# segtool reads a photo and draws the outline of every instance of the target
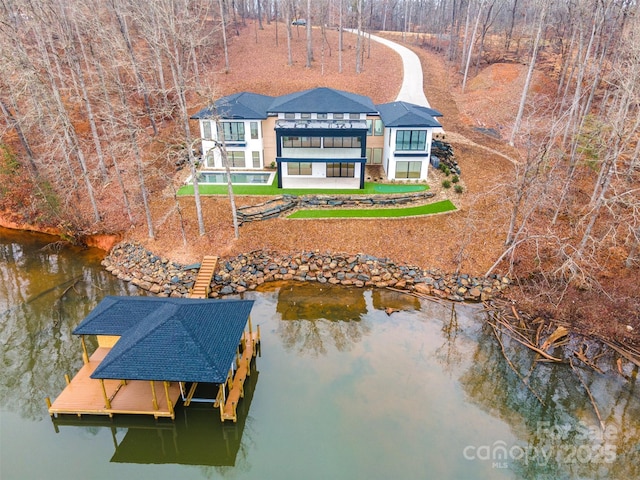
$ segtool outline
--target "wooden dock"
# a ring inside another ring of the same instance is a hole
[[[235,372],[230,371],[227,379],[226,386],[228,393],[225,399],[225,385],[221,385],[215,405],[220,408],[220,414],[222,422],[229,420],[237,423],[237,407],[240,399],[244,397],[244,384],[247,378],[251,373],[251,363],[257,352],[257,348],[260,342],[260,331],[258,326],[258,330],[252,333],[250,324],[249,331],[244,332],[242,339],[242,353],[238,355]]]
[[[203,299],[208,298],[210,290],[210,285],[217,266],[218,258],[217,256],[205,256],[202,262],[195,282],[190,294],[190,298],[199,298]]]
[[[152,415],[156,418],[161,417],[175,418],[174,407],[180,395],[179,385],[175,382],[153,382],[134,380],[125,382],[120,380],[94,380],[90,376],[111,348],[99,347],[91,356],[88,363],[84,365],[53,403],[48,406],[49,415],[71,414],[80,416],[84,414],[96,415],[133,414]]]
[[[82,336],[84,365],[71,381],[66,375],[67,386],[53,403],[47,398],[48,411],[52,417],[62,414],[82,416],[89,415],[136,414],[175,418],[174,406],[181,396],[180,382],[156,381],[94,379],[90,377],[120,337],[98,335],[99,347],[89,358]],[[251,363],[256,354],[260,339],[260,328],[253,332],[250,317],[248,317],[248,329],[242,335],[236,358],[236,368],[230,370],[226,380],[220,387],[213,407],[220,408],[221,421],[231,420],[237,423],[237,406],[244,394],[244,383],[251,374]],[[218,261],[218,256],[205,256],[190,294],[190,298],[207,299],[210,292],[210,286]],[[198,383],[194,383],[184,402],[185,406],[189,406]]]

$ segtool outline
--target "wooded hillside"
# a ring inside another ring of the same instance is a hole
[[[156,237],[165,213],[151,205],[161,196],[174,209],[173,188],[183,176],[176,164],[196,168],[190,147],[199,144],[188,115],[222,95],[248,89],[265,94],[280,94],[322,84],[371,96],[376,102],[392,100],[402,75],[398,63],[377,61],[381,47],[367,40],[368,32],[390,35],[420,52],[436,53],[447,65],[448,88],[460,105],[431,103],[445,114],[444,125],[452,134],[461,133],[513,159],[514,168],[467,193],[462,205],[468,213],[468,228],[492,233],[487,255],[472,250],[470,236],[456,237],[444,264],[461,269],[467,264],[486,267],[485,274],[496,269],[518,278],[528,290],[533,309],[539,301],[553,310],[562,304],[564,315],[580,319],[589,314],[616,319],[614,332],[624,336],[640,330],[638,295],[635,290],[640,262],[640,216],[638,188],[640,102],[640,24],[637,1],[597,0],[524,2],[517,0],[456,0],[437,2],[422,0],[269,0],[170,0],[140,1],[6,0],[1,2],[0,41],[0,106],[3,118],[0,169],[0,209],[23,222],[56,226],[69,235],[124,231],[132,225],[143,226],[147,238]],[[504,96],[489,95],[492,69],[500,87],[511,71],[504,65],[516,65],[522,88],[505,90]],[[361,27],[363,35],[340,34],[340,27]],[[473,152],[474,171],[481,175],[481,159]],[[306,26],[292,26],[293,19],[306,19]],[[495,208],[500,214],[481,216]],[[189,240],[198,243],[197,232]]]

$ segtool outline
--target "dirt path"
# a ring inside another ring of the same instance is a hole
[[[459,133],[455,132],[448,131],[446,134],[448,142],[453,144],[462,145],[466,145],[472,147],[481,149],[493,155],[499,156],[507,160],[516,166],[519,162],[508,155],[505,154],[487,146],[479,144],[471,139]]]

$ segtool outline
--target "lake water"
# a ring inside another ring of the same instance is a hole
[[[122,416],[112,419],[98,417],[50,419],[44,397],[54,398],[64,387],[64,373],[74,374],[81,365],[81,344],[70,331],[106,294],[135,295],[142,293],[102,271],[100,250],[42,248],[56,239],[0,229],[0,330],[2,374],[0,378],[0,479],[179,479],[351,479],[640,478],[640,406],[636,380],[580,371],[599,408],[605,428],[601,428],[583,387],[568,367],[538,364],[527,379],[539,400],[512,371],[476,306],[436,303],[385,290],[352,289],[306,284],[273,284],[243,297],[255,300],[251,319],[262,328],[262,348],[241,404],[238,424],[221,424],[218,411],[204,405],[177,409],[176,421]],[[533,361],[527,349],[507,348],[511,361],[523,369]],[[385,308],[398,310],[387,316]]]

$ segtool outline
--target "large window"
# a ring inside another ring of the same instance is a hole
[[[290,175],[312,175],[312,166],[311,162],[287,162],[287,173]]]
[[[212,135],[211,122],[207,120],[202,121],[203,131],[203,135],[204,139],[208,140],[212,140]]]
[[[367,148],[366,151],[367,164],[381,164],[382,162],[382,157],[383,149],[381,148]]]
[[[283,148],[320,148],[320,137],[313,137],[291,136],[282,136],[282,144]]]
[[[422,162],[418,161],[396,161],[396,171],[395,178],[420,178],[420,174],[422,166]]]
[[[355,163],[327,163],[326,168],[326,177],[346,177],[353,178],[355,174]]]
[[[250,133],[251,139],[258,139],[259,137],[259,135],[258,122],[252,122],[254,121],[250,122]]]
[[[221,122],[220,125],[224,138],[225,142],[245,142],[245,129],[244,122]]]
[[[261,164],[260,159],[260,152],[258,151],[252,151],[252,163],[254,168],[260,168]]]
[[[227,151],[227,159],[230,167],[236,167],[243,168],[246,166],[245,161],[245,151]]]
[[[384,129],[383,124],[381,119],[376,119],[374,122],[374,135],[377,136],[382,136],[384,132]]]
[[[205,160],[206,166],[211,167],[211,168],[215,167],[215,149],[211,148],[206,154]]]
[[[324,148],[361,148],[361,137],[324,137],[323,142]]]
[[[396,136],[396,151],[426,151],[426,130],[398,130]]]

